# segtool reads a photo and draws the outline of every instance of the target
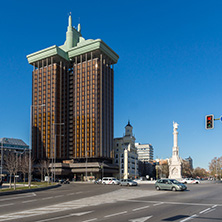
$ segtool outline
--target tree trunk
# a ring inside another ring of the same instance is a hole
[[[41,168],[41,181],[43,181],[43,170]]]
[[[23,178],[24,176],[23,180],[25,184],[25,179],[26,173],[23,173]]]
[[[12,188],[11,184],[11,180],[12,174],[10,174],[10,181],[9,179],[10,186],[8,187]]]
[[[16,181],[15,172],[14,175],[14,191],[16,188]]]

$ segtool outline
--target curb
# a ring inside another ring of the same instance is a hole
[[[34,188],[23,190],[7,191],[3,192],[5,191],[0,192],[0,196],[8,195],[17,194],[27,193],[40,191],[45,190],[56,188],[61,186],[61,184],[58,184],[50,186],[39,188]]]

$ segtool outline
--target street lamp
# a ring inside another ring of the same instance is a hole
[[[42,105],[31,105],[30,110],[30,140],[29,155],[29,170],[28,183],[29,189],[31,186],[31,159],[32,143],[32,111],[33,107],[42,107],[47,105],[44,104],[40,104]]]

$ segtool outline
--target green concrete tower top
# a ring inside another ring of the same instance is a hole
[[[73,26],[72,28],[72,18],[70,13],[68,20],[68,25],[66,35],[66,40],[64,44],[64,49],[68,50],[69,49],[75,46],[76,46],[79,41],[79,39],[81,36],[80,29],[76,30]],[[80,24],[77,26],[80,27]]]
[[[89,39],[87,40],[82,37],[81,30],[81,26],[79,23],[77,29],[72,26],[72,19],[71,12],[68,18],[68,24],[65,43],[61,46],[57,46],[55,45],[47,48],[28,55],[27,56],[28,61],[30,64],[34,64],[35,62],[40,61],[49,57],[59,57],[68,61],[72,60],[73,57],[90,52],[99,50],[103,52],[110,60],[112,64],[113,64],[117,63],[119,56],[107,45],[100,39],[92,40],[94,39]]]

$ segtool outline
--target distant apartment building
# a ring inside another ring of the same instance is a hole
[[[193,170],[193,159],[189,156],[190,157],[183,159],[187,162],[188,162],[190,169]]]
[[[132,133],[133,128],[130,123],[129,121],[128,123],[125,127],[125,134],[123,137],[117,138],[114,139],[114,163],[118,165],[119,167],[119,173],[114,175],[118,178],[137,178],[138,176],[138,158],[136,149],[135,144],[135,138],[133,135],[133,131]]]
[[[137,150],[138,158],[139,161],[143,162],[147,162],[152,163],[153,161],[153,146],[150,144],[144,144],[136,143],[135,146]]]

